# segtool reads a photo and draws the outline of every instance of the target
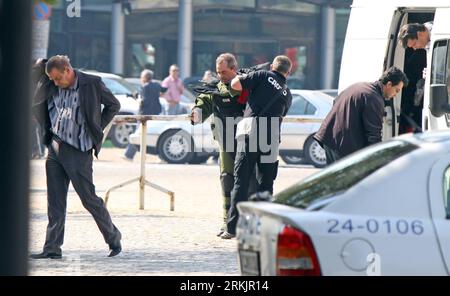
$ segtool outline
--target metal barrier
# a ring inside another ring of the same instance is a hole
[[[131,179],[123,182],[108,189],[104,197],[105,206],[108,203],[110,192],[114,190],[135,182],[139,182],[139,209],[144,210],[144,203],[145,187],[146,185],[169,195],[170,201],[170,211],[174,211],[175,205],[175,193],[154,183],[147,181],[145,177],[145,170],[147,139],[147,121],[156,120],[179,121],[185,121],[190,120],[189,115],[116,115],[114,118],[105,129],[103,141],[105,140],[111,128],[112,124],[125,122],[132,123],[141,123],[140,156],[140,176]],[[283,122],[317,123],[321,123],[322,119],[295,117],[286,116],[288,117],[283,118]]]
[[[190,119],[187,115],[177,116],[146,115],[116,115],[109,125],[105,128],[103,142],[105,140],[113,123],[121,123],[125,122],[134,123],[140,123],[141,124],[140,155],[140,176],[131,179],[123,182],[108,189],[105,195],[104,201],[106,206],[108,203],[110,192],[114,190],[135,182],[139,182],[139,209],[143,210],[144,206],[145,186],[149,186],[168,195],[170,199],[170,211],[174,211],[175,207],[175,193],[161,186],[146,180],[145,173],[146,151],[147,125],[147,121],[152,120],[170,120],[185,121]]]

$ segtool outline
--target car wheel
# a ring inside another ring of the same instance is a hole
[[[322,168],[326,166],[326,159],[325,150],[320,146],[318,142],[311,137],[310,137],[305,144],[304,149],[304,153],[306,161],[311,164],[315,167],[318,168]]]
[[[305,162],[303,158],[297,156],[293,156],[281,155],[282,160],[287,164],[304,164]]]
[[[109,135],[109,139],[110,139],[113,145],[119,148],[124,148],[128,145],[129,141],[129,135],[134,132],[135,128],[135,126],[131,124],[123,123],[120,123],[112,125]]]
[[[158,141],[158,154],[160,158],[168,163],[178,164],[191,162],[190,161],[194,158],[195,154],[193,151],[193,142],[189,134],[183,131],[177,130],[171,130],[161,135]]]

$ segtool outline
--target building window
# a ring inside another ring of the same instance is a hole
[[[292,66],[291,73],[288,79],[288,84],[289,88],[294,89],[300,89],[305,87],[305,81],[306,77],[305,70],[307,63],[307,50],[306,46],[299,46],[297,47],[285,48],[285,55],[289,57],[292,62]]]
[[[276,1],[270,0],[258,0],[258,8],[262,9],[284,11],[298,13],[319,13],[319,6],[313,4],[305,3],[295,0],[280,0]]]
[[[139,77],[142,70],[144,69],[155,70],[155,48],[152,44],[148,43],[133,43],[131,47],[132,53],[132,69],[131,76],[135,77]]]

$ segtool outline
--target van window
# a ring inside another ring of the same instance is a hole
[[[371,146],[340,161],[334,164],[288,188],[276,195],[274,202],[308,210],[319,210],[334,200],[336,196],[341,194],[374,172],[400,157],[418,148],[418,146],[402,140],[394,140]]]
[[[431,72],[431,78],[430,80],[431,84],[447,84],[447,90],[448,102],[450,103],[450,51],[449,40],[440,40],[435,43],[433,50],[433,54]],[[446,121],[448,126],[450,127],[450,118],[449,114],[445,114]]]
[[[448,52],[448,40],[441,40],[436,42],[433,51],[432,67],[431,80],[431,84],[446,84],[448,83],[446,75],[448,66],[447,58]]]

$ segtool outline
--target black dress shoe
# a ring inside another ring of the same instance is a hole
[[[118,245],[112,246],[110,244],[110,252],[108,256],[109,257],[113,257],[119,254],[122,250],[121,244],[119,243]]]
[[[61,259],[62,257],[62,255],[57,253],[49,253],[44,252],[36,254],[31,254],[30,257],[32,259]]]

